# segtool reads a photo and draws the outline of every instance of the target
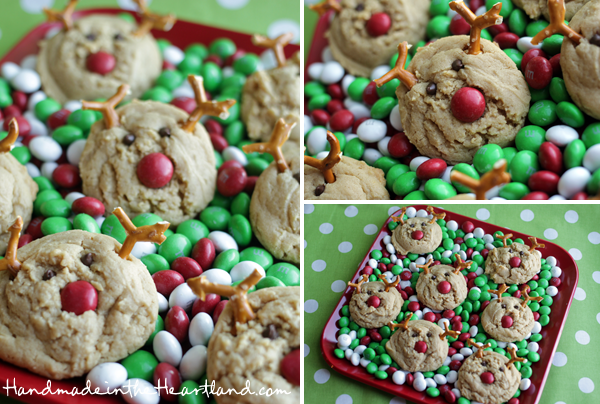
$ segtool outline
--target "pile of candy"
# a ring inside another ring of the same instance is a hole
[[[355,366],[361,366],[370,374],[379,379],[390,379],[394,384],[411,386],[418,391],[424,391],[431,397],[443,396],[448,403],[470,404],[469,400],[461,396],[460,391],[454,387],[459,370],[465,358],[473,354],[474,349],[467,347],[467,340],[472,337],[478,344],[490,344],[489,349],[511,358],[506,349],[512,347],[517,349],[517,356],[527,360],[514,363],[522,378],[519,390],[508,404],[518,404],[520,392],[531,387],[532,365],[540,360],[541,329],[551,323],[550,316],[553,297],[559,293],[562,271],[556,258],[551,256],[541,259],[541,271],[528,282],[520,286],[510,284],[503,296],[519,297],[526,291],[530,297],[544,297],[540,302],[534,301],[526,302],[533,313],[535,323],[531,334],[521,341],[513,343],[497,341],[487,335],[480,322],[480,315],[490,302],[499,297],[488,291],[500,289],[484,273],[486,256],[492,249],[503,246],[502,233],[487,234],[468,220],[460,224],[455,221],[436,220],[443,232],[443,243],[432,253],[419,255],[410,253],[406,256],[396,255],[390,234],[384,237],[379,248],[371,251],[370,260],[360,271],[360,275],[368,275],[368,282],[380,281],[377,276],[383,274],[390,284],[399,276],[401,280],[396,287],[404,300],[404,305],[396,320],[399,324],[412,313],[411,321],[416,319],[436,322],[443,330],[445,322],[452,330],[461,332],[457,339],[448,335],[449,351],[443,365],[435,371],[410,373],[401,369],[388,354],[385,346],[393,333],[388,325],[377,329],[366,329],[357,325],[351,318],[348,304],[342,307],[338,324],[336,358],[345,358]],[[457,260],[456,255],[471,265],[460,272],[466,277],[469,292],[466,300],[453,310],[434,311],[426,307],[416,296],[415,288],[421,269],[417,267],[433,258],[435,264],[453,265]],[[408,207],[405,217],[432,217],[426,211]],[[391,220],[388,227],[390,233],[399,224]],[[524,243],[522,239],[507,240],[507,244]]]
[[[544,40],[542,44],[533,45],[530,39],[549,25],[544,19],[533,21],[509,0],[470,0],[469,7],[478,17],[498,3],[502,3],[501,15],[504,19],[504,23],[482,30],[481,38],[495,41],[522,71],[529,85],[532,99],[527,122],[517,135],[514,147],[502,148],[491,143],[478,149],[472,165],[463,163],[451,166],[441,159],[432,159],[420,155],[404,134],[394,90],[400,83],[397,78],[378,88],[373,80],[382,76],[395,65],[398,55],[392,58],[389,65],[379,66],[372,71],[370,78],[356,77],[346,73],[341,65],[332,58],[329,48],[325,48],[321,56],[322,61],[308,66],[308,77],[304,89],[306,112],[304,119],[305,143],[308,154],[322,158],[327,150],[326,129],[335,132],[345,156],[363,160],[368,164],[382,169],[386,173],[387,188],[395,199],[446,199],[471,190],[450,180],[451,171],[456,170],[477,179],[491,169],[496,160],[506,159],[513,182],[487,193],[488,199],[583,200],[598,194],[600,186],[600,124],[582,112],[571,100],[564,83],[560,63],[560,53],[563,36],[558,34]],[[449,8],[450,0],[440,0],[431,2],[430,13],[431,19],[427,27],[428,43],[422,41],[411,48],[406,64],[407,67],[416,50],[439,38],[455,35],[468,35],[470,27],[465,19]]]
[[[247,138],[244,124],[240,120],[240,97],[246,77],[258,69],[275,67],[275,60],[271,51],[265,52],[262,58],[237,48],[231,40],[224,38],[216,40],[207,47],[201,44],[193,44],[182,50],[164,40],[158,40],[164,59],[164,70],[153,87],[141,98],[170,103],[190,113],[196,108],[193,89],[185,79],[188,74],[203,75],[207,96],[217,100],[233,98],[239,101],[229,110],[230,116],[226,119],[215,118],[204,122],[213,144],[219,170],[216,193],[209,207],[202,211],[197,220],[188,220],[177,226],[176,233],[171,230],[165,232],[166,240],[159,246],[150,242],[137,243],[131,253],[146,265],[155,282],[158,293],[160,314],[155,331],[144,348],[132,354],[120,363],[105,363],[94,368],[88,376],[93,385],[116,388],[129,379],[138,378],[150,383],[167,380],[167,385],[180,392],[184,387],[191,391],[205,380],[207,346],[216,322],[227,301],[215,294],[208,295],[205,301],[196,298],[185,280],[204,274],[211,282],[237,285],[257,268],[265,276],[249,291],[276,286],[298,286],[300,282],[300,269],[292,264],[274,261],[273,256],[255,240],[248,217],[251,197],[257,178],[273,159],[269,154],[243,153],[242,146],[253,143]],[[99,111],[82,110],[80,101],[70,101],[63,105],[47,97],[42,90],[39,76],[35,71],[36,55],[25,57],[21,66],[9,62],[0,67],[0,123],[6,131],[11,118],[17,118],[21,136],[11,153],[23,164],[39,187],[32,220],[19,241],[19,247],[43,236],[75,229],[108,235],[123,243],[126,237],[125,230],[115,215],[104,218],[104,206],[100,201],[82,194],[78,165],[91,126],[103,116]],[[134,218],[132,223],[138,227],[162,222],[159,216],[147,212]],[[185,404],[204,403],[203,396],[193,394],[179,397],[179,402]],[[126,399],[134,403],[158,402],[159,398],[139,395]],[[162,390],[163,398],[172,401],[178,398]],[[7,132],[0,132],[0,139],[7,137]]]

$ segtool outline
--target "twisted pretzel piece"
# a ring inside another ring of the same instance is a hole
[[[499,302],[502,302],[502,294],[504,294],[508,289],[507,285],[505,284],[501,284],[500,286],[499,284],[498,290],[488,290],[488,292],[497,296]]]
[[[290,43],[293,38],[293,33],[289,32],[281,35],[274,39],[271,39],[257,34],[252,36],[252,41],[255,45],[267,48],[272,49],[274,53],[279,67],[284,67],[286,64],[286,58],[284,52],[284,47]]]
[[[428,206],[426,210],[433,216],[431,220],[430,219],[429,224],[432,224],[438,220],[442,220],[446,217],[446,213],[435,213],[435,211],[433,207],[432,206]]]
[[[539,302],[544,299],[543,298],[542,296],[534,297],[529,296],[529,293],[526,291],[524,291],[522,295],[523,302],[522,300],[521,304],[524,309],[526,307],[528,302],[531,301],[535,301]]]
[[[19,240],[23,225],[23,221],[21,216],[17,216],[17,218],[13,225],[8,229],[10,236],[6,253],[4,259],[0,259],[0,271],[9,270],[12,275],[16,276],[18,272],[21,268],[21,262],[17,258],[17,253]]]
[[[408,54],[408,50],[410,47],[406,41],[404,41],[398,45],[398,53],[399,55],[394,67],[384,75],[374,81],[378,88],[390,81],[397,78],[406,86],[409,91],[413,86],[418,83],[417,77],[412,73],[405,70],[405,67]]]
[[[368,281],[368,275],[365,274],[361,276],[361,277],[357,283],[348,282],[348,286],[355,287],[356,289],[356,293],[361,293],[361,285],[366,282]]]
[[[418,268],[422,268],[425,275],[430,273],[430,268],[431,264],[433,264],[434,260],[430,258],[426,264],[420,265],[414,265]]]
[[[453,338],[457,338],[461,333],[462,332],[451,330],[450,330],[448,326],[448,322],[444,322],[444,326],[445,330],[444,333],[440,334],[440,339],[443,340],[449,335]]]
[[[481,31],[486,28],[503,23],[503,17],[499,14],[502,8],[502,3],[497,3],[483,15],[477,16],[465,5],[463,1],[454,1],[449,4],[451,9],[455,11],[464,18],[471,27],[470,34],[470,40],[467,53],[471,55],[477,55],[481,53]]]
[[[14,146],[19,134],[19,129],[18,124],[16,118],[12,118],[9,124],[9,128],[8,135],[4,139],[0,140],[0,153],[7,153],[11,151]]]
[[[169,222],[160,222],[153,225],[149,225],[140,227],[136,227],[131,221],[121,207],[114,209],[113,213],[124,228],[127,236],[119,253],[120,258],[125,259],[129,256],[133,248],[137,242],[151,242],[161,244],[168,238],[163,234],[169,227]]]
[[[455,254],[456,261],[455,264],[455,269],[454,274],[458,275],[462,269],[467,269],[473,264],[470,262],[464,262],[460,256],[459,254]]]
[[[109,129],[120,125],[120,120],[118,115],[115,110],[116,106],[130,93],[130,87],[126,83],[118,87],[117,93],[104,102],[92,101],[82,101],[82,110],[93,110],[101,112],[104,118],[106,128]]]
[[[474,339],[469,338],[466,343],[470,346],[475,347],[477,348],[476,357],[481,359],[483,356],[484,350],[492,346],[491,345],[490,343],[485,344],[485,345],[477,343]]]
[[[341,7],[338,1],[336,0],[326,0],[321,3],[315,4],[309,6],[310,9],[316,12],[321,16],[330,10],[334,10],[337,13],[341,12]]]
[[[480,180],[475,179],[457,170],[453,170],[451,174],[451,181],[456,182],[469,188],[475,193],[477,200],[486,200],[486,192],[496,186],[510,182],[511,178],[510,174],[506,172],[507,167],[507,163],[505,159],[501,159],[494,164],[493,169],[483,175]]]
[[[528,237],[532,244],[530,247],[529,252],[533,252],[535,249],[540,248],[544,248],[545,246],[545,244],[538,244],[537,239],[538,238],[532,237]]]
[[[507,364],[507,367],[509,367],[515,362],[525,362],[525,358],[519,358],[516,353],[517,351],[517,349],[513,347],[507,347],[507,351],[508,351],[511,357],[511,358]]]
[[[264,143],[256,143],[243,146],[243,151],[246,153],[258,152],[263,153],[268,153],[272,155],[277,165],[278,171],[282,173],[290,169],[286,162],[282,151],[282,147],[289,137],[290,134],[296,123],[287,124],[282,117],[276,123],[270,138],[268,142]]]
[[[62,23],[65,30],[68,31],[73,28],[73,24],[72,15],[76,7],[78,0],[69,0],[69,2],[63,11],[57,11],[46,8],[43,8],[43,10],[46,15],[48,22],[58,22]]]
[[[512,235],[514,234],[510,233],[502,236],[497,236],[497,238],[501,239],[505,248],[508,247],[507,242],[507,240],[514,236]]]
[[[400,281],[400,277],[398,276],[396,276],[396,280],[394,282],[390,283],[388,282],[386,277],[382,274],[380,274],[379,276],[378,274],[378,278],[384,282],[385,286],[385,292],[388,292],[390,288],[394,287],[394,288],[398,285]]]
[[[405,214],[407,209],[406,207],[402,207],[400,210],[400,215],[391,217],[392,221],[396,222],[397,224],[398,222],[402,225],[404,224],[404,220],[403,218]]]
[[[388,325],[392,331],[394,331],[398,328],[402,328],[404,331],[408,330],[408,324],[411,319],[413,315],[413,313],[409,313],[404,320],[400,323],[393,323],[391,320],[388,324]]]
[[[142,21],[137,30],[132,34],[137,37],[141,37],[149,33],[151,29],[158,29],[164,31],[168,31],[172,28],[176,21],[175,15],[171,14],[164,16],[156,14],[150,12],[147,6],[146,0],[133,0],[138,6],[140,10]]]
[[[218,117],[222,119],[227,119],[229,116],[229,110],[237,101],[233,99],[228,99],[224,101],[220,101],[208,100],[206,94],[203,84],[203,76],[195,76],[190,74],[188,77],[188,81],[192,87],[194,92],[197,105],[186,121],[179,125],[183,130],[190,133],[193,132],[196,125],[201,118],[206,115]]]
[[[339,141],[335,135],[331,132],[327,130],[327,139],[330,145],[330,152],[325,158],[321,160],[308,156],[304,156],[304,163],[321,171],[324,177],[326,183],[334,183],[336,180],[332,170],[334,166],[340,162],[342,157],[342,154]]]
[[[548,0],[548,9],[550,17],[550,24],[536,35],[532,38],[531,42],[533,45],[537,45],[545,39],[555,34],[561,34],[568,38],[577,46],[584,38],[584,37],[573,30],[565,22],[566,9],[564,0]]]

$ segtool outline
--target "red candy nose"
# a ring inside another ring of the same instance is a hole
[[[462,122],[469,123],[476,121],[483,115],[486,105],[485,99],[482,93],[478,89],[467,87],[463,87],[456,92],[451,101],[451,109],[455,118]]]
[[[509,261],[510,266],[514,268],[516,268],[520,266],[521,264],[521,259],[518,257],[512,257]]]
[[[391,19],[389,15],[385,13],[374,13],[371,17],[366,24],[366,29],[369,35],[376,37],[384,35],[388,32],[391,27]]]
[[[89,55],[86,61],[86,66],[89,71],[102,75],[105,75],[113,71],[116,65],[116,61],[115,57],[111,54],[106,52],[101,51],[96,53]]]
[[[480,375],[481,381],[485,384],[490,384],[494,383],[495,379],[493,374],[490,372],[485,372]]]
[[[300,386],[300,350],[296,349],[285,356],[281,362],[281,371],[283,375],[287,381],[294,385]]]
[[[437,286],[437,288],[440,293],[445,294],[449,293],[452,289],[452,288],[451,284],[447,281],[441,281]]]
[[[513,321],[512,317],[506,315],[502,317],[501,322],[503,328],[509,328],[513,325]]]
[[[80,280],[75,282],[69,283],[61,292],[61,302],[63,311],[74,313],[76,315],[80,315],[87,311],[96,309],[98,301],[98,294],[94,287],[87,281]]]
[[[424,237],[424,233],[420,230],[415,230],[417,231],[413,231],[413,234],[412,232],[411,237],[415,240],[419,240],[423,238]]]
[[[423,341],[419,341],[415,343],[414,349],[419,353],[425,353],[427,350],[427,344]]]
[[[174,169],[173,164],[168,157],[161,153],[153,153],[142,158],[137,167],[137,176],[142,184],[149,188],[161,188],[168,184],[173,175]]]
[[[375,296],[371,296],[367,301],[368,306],[371,307],[378,308],[380,305],[380,301],[379,297]]]

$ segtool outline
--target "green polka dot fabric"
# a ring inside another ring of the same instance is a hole
[[[600,373],[598,369],[600,353],[596,346],[600,341],[600,269],[597,264],[600,259],[600,229],[597,218],[599,205],[461,205],[439,204],[440,208],[525,233],[560,245],[572,255],[579,268],[579,283],[540,402],[544,404],[591,404],[600,402]],[[405,205],[314,205],[304,204],[304,290],[305,358],[304,377],[305,403],[342,404],[360,403],[381,404],[403,404],[405,400],[356,382],[339,374],[330,368],[321,355],[320,340],[324,326],[346,288],[346,283],[352,277],[388,216]]]

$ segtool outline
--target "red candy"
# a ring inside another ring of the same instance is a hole
[[[212,315],[213,323],[216,324],[221,314],[225,307],[228,302],[228,300],[221,300],[217,305],[214,310]]]
[[[363,345],[367,346],[371,343],[371,339],[370,336],[366,336],[362,338],[361,337],[360,344]]]
[[[246,55],[246,52],[244,50],[238,49],[237,49],[234,54],[226,58],[225,63],[226,66],[232,66],[235,61]]]
[[[454,360],[450,362],[449,366],[451,370],[458,371],[462,365],[462,362],[458,360]]]
[[[216,307],[221,301],[221,297],[216,294],[206,294],[205,300],[197,299],[194,302],[192,308],[192,317],[195,317],[198,313],[203,312],[211,315],[214,311]]]
[[[327,122],[329,122],[330,117],[329,113],[321,109],[316,109],[311,112],[311,118],[315,125],[319,125],[323,126],[327,124]]]
[[[507,403],[508,404],[519,404],[520,402],[521,401],[517,398],[513,398],[515,397],[511,398]]]
[[[469,35],[471,27],[461,15],[457,14],[452,18],[449,29],[452,35]]]
[[[214,148],[219,152],[222,152],[225,148],[229,146],[228,142],[227,141],[223,136],[211,133],[209,133],[210,138]]]
[[[494,383],[495,379],[493,374],[490,372],[485,372],[480,375],[480,377],[481,381],[485,384],[490,384]]]
[[[445,294],[449,293],[452,289],[452,287],[450,283],[446,281],[441,281],[437,286],[438,293]]]
[[[172,262],[171,269],[181,274],[185,280],[199,276],[204,272],[198,262],[191,258],[187,257],[179,257]]]
[[[161,386],[160,395],[162,399],[169,402],[173,402],[178,400],[179,395],[171,394],[170,391],[177,393],[182,383],[181,375],[177,369],[169,363],[164,362],[159,364],[158,364],[153,373],[153,382],[156,387]]]
[[[582,191],[577,193],[570,198],[570,200],[581,200],[583,201],[588,199],[588,194]]]
[[[105,75],[113,71],[116,65],[116,61],[115,57],[111,54],[103,51],[96,52],[98,53],[91,54],[87,57],[86,64],[87,69],[90,71],[101,75]]]
[[[191,257],[200,264],[200,268],[211,268],[213,262],[215,258],[216,254],[215,248],[213,243],[210,239],[206,238],[201,238],[192,249]]]
[[[76,215],[82,213],[84,213],[94,217],[103,215],[105,212],[105,208],[103,204],[98,199],[91,197],[86,196],[78,199],[73,202],[72,207],[72,212]]]
[[[383,338],[379,332],[373,331],[370,336],[371,336],[371,339],[375,342],[380,342],[384,339]]]
[[[443,318],[451,319],[456,315],[454,311],[452,310],[445,310],[442,314]]]
[[[248,179],[246,186],[243,191],[250,195],[253,193],[256,183],[258,179],[258,176],[249,176]]]
[[[408,305],[408,310],[412,312],[418,311],[420,307],[418,302],[410,302]]]
[[[552,67],[553,71],[553,76],[558,77],[563,77],[562,70],[560,63],[560,59],[561,55],[557,54],[550,59],[550,63]]]
[[[480,320],[479,315],[475,314],[472,314],[469,319],[468,323],[470,326],[474,326],[478,324]]]
[[[281,370],[282,374],[286,379],[290,383],[297,386],[300,386],[300,349],[295,349],[288,354],[282,359],[281,364]]]
[[[440,178],[443,174],[447,167],[446,161],[438,158],[434,158],[426,161],[420,165],[417,169],[416,174],[418,179],[423,180],[427,180],[435,178]]]
[[[471,0],[469,4],[469,8],[474,12],[475,12],[481,7],[484,5],[485,5],[485,0]]]
[[[26,94],[20,91],[13,91],[11,95],[13,101],[13,105],[19,109],[22,112],[26,110],[28,101],[28,98]]]
[[[196,101],[192,98],[188,97],[176,97],[178,98],[174,98],[171,102],[171,106],[172,105],[181,109],[190,114],[196,109],[197,105]]]
[[[531,192],[521,199],[524,200],[547,200],[549,199],[549,195],[543,192],[539,192],[538,191],[534,192]]]
[[[367,305],[370,307],[378,308],[379,307],[381,302],[380,301],[379,297],[375,296],[370,296],[367,301]]]
[[[417,231],[413,231],[411,235],[412,239],[416,240],[420,240],[424,237],[424,233],[420,230],[415,230]]]
[[[189,318],[186,313],[184,309],[178,306],[173,306],[168,312],[165,318],[165,329],[178,339],[177,340],[181,343],[184,341],[187,336],[190,322]]]
[[[363,92],[363,102],[368,105],[373,105],[379,98],[379,96],[377,92],[377,87],[375,82],[371,81],[366,87],[364,91]]]
[[[494,39],[495,42],[498,43],[499,47],[502,49],[516,48],[517,42],[520,39],[519,36],[513,33],[509,32],[505,32],[498,34]]]
[[[391,19],[389,15],[385,13],[373,13],[369,19],[366,24],[366,29],[369,35],[376,37],[384,35],[388,32],[391,27]]]
[[[554,172],[542,170],[534,173],[529,179],[528,184],[530,188],[534,191],[540,191],[550,195],[553,195],[557,193],[558,183],[561,177]]]
[[[518,268],[521,264],[521,260],[520,258],[515,256],[510,258],[509,263],[512,268]]]
[[[78,186],[81,182],[81,180],[78,167],[70,164],[61,164],[54,170],[52,176],[54,181],[60,186],[64,188],[72,188]]]
[[[463,327],[463,325],[461,321],[453,321],[451,324],[453,330],[456,331],[461,332]]]
[[[231,167],[235,167],[242,168],[243,170],[243,166],[238,162],[234,160],[229,160],[227,161],[226,161],[219,167],[218,172],[219,173],[224,170]]]
[[[339,84],[335,83],[334,84],[330,84],[327,88],[327,92],[333,99],[342,100],[344,99],[344,94],[342,88]]]
[[[549,284],[556,287],[560,286],[561,282],[562,281],[558,278],[552,278],[549,283],[551,283]]]
[[[489,33],[494,37],[494,41],[497,36],[503,33],[508,33],[509,29],[508,25],[504,22],[503,23],[495,25],[490,26],[488,29]]]
[[[341,131],[341,132],[345,131],[351,127],[354,121],[354,115],[350,111],[346,110],[340,110],[332,115],[329,123],[332,131]]]
[[[369,266],[365,266],[362,271],[361,274],[364,274],[369,275],[373,274],[373,268],[372,268]]]
[[[506,315],[502,317],[501,322],[503,328],[508,328],[512,327],[514,321],[513,318],[507,315]]]
[[[427,321],[434,322],[435,322],[435,314],[431,312],[428,312],[423,315],[423,319]]]
[[[98,302],[98,295],[96,290],[88,281],[80,280],[67,284],[61,291],[61,303],[63,311],[74,313],[76,315],[80,315],[87,311],[92,311],[96,310]]]
[[[342,101],[337,99],[332,99],[332,100],[328,102],[326,107],[328,112],[331,114],[333,114],[336,112],[344,109],[344,106]]]
[[[474,231],[475,227],[475,226],[472,222],[468,221],[464,221],[461,227],[461,229],[466,233],[470,233]]]
[[[66,125],[68,117],[69,117],[71,113],[72,112],[66,109],[62,109],[54,113],[47,119],[47,123],[49,127],[53,130],[65,125]]]
[[[32,236],[29,234],[22,234],[19,239],[18,244],[18,248],[20,248],[28,244],[32,241],[33,241],[33,236]]]
[[[547,170],[560,175],[563,170],[563,158],[562,154],[560,150],[557,146],[550,142],[543,142],[539,150],[539,160],[540,166]]]
[[[21,116],[16,116],[15,118],[17,122],[19,129],[19,135],[21,136],[25,136],[29,135],[31,131],[31,127],[27,119]],[[11,121],[8,118],[6,121],[5,119],[5,124],[7,124]]]
[[[45,218],[41,216],[33,219],[31,221],[28,226],[26,230],[26,233],[32,235],[33,239],[37,239],[43,237],[43,234],[41,230],[41,225]]]
[[[426,352],[428,347],[426,343],[423,341],[419,341],[415,343],[414,349],[419,353],[424,353]]]
[[[182,275],[177,272],[173,270],[162,270],[152,275],[157,291],[163,295],[168,298],[168,297],[174,289],[185,281]]]
[[[223,67],[224,63],[222,59],[217,55],[213,54],[212,54],[205,58],[204,63],[212,62],[213,63],[220,67]]]
[[[361,124],[368,119],[367,117],[363,117],[354,121],[354,122],[352,126],[352,133],[356,133],[358,128],[360,125]]]
[[[529,61],[538,56],[546,58],[546,56],[545,52],[540,49],[531,49],[525,53],[522,59],[521,65],[521,69],[524,73],[526,71],[527,65]]]
[[[542,89],[549,85],[552,78],[553,72],[552,67],[550,63],[545,57],[538,56],[531,59],[528,64],[524,73],[526,80],[531,87],[535,89]]]
[[[451,109],[455,118],[462,122],[470,123],[479,119],[484,113],[486,106],[485,98],[479,90],[469,87],[463,87],[455,93],[451,101]]]
[[[450,390],[449,390],[444,393],[444,397],[445,401],[451,404],[455,403],[456,401],[456,397],[454,393]]]
[[[399,132],[392,136],[388,144],[388,151],[392,157],[396,158],[400,158],[404,157],[408,155],[413,151],[414,147],[403,132]]]
[[[138,178],[143,185],[149,188],[155,188],[153,189],[161,188],[167,185],[172,178],[174,171],[173,163],[171,161],[168,157],[161,153],[152,153],[142,158],[137,167],[137,174]]]
[[[206,127],[207,132],[216,134],[221,135],[223,134],[223,129],[222,125],[218,122],[214,120],[209,120],[204,123],[205,129]]]
[[[9,116],[10,117],[15,117],[22,116],[22,113],[20,109],[15,105],[10,105],[6,107],[5,107],[3,111],[4,115],[5,115],[6,121],[10,122]],[[5,126],[5,130],[9,129],[8,128],[8,123],[6,123]]]
[[[246,185],[247,181],[247,175],[245,170],[235,167],[230,167],[219,172],[217,180],[217,188],[220,194],[226,197],[232,197],[237,195],[243,191]]]

